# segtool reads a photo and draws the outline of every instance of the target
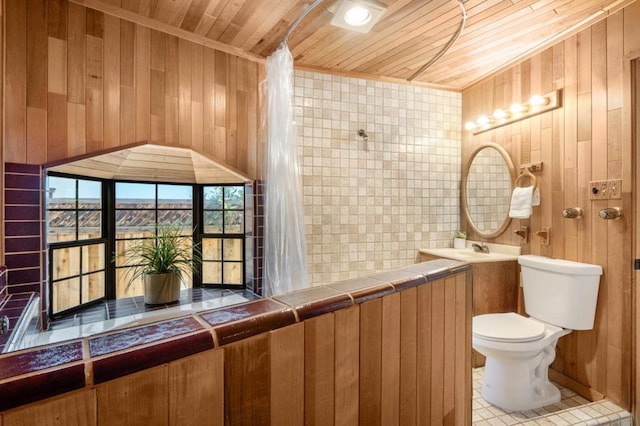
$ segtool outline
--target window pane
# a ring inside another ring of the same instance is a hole
[[[240,261],[243,259],[242,250],[242,239],[224,239],[224,260],[226,261],[231,260]]]
[[[224,284],[233,284],[242,285],[242,263],[238,262],[224,262]]]
[[[155,184],[130,183],[116,182],[116,208],[125,208],[129,209],[134,208],[155,208],[156,204],[155,199]]]
[[[158,210],[158,226],[168,226],[177,228],[181,228],[180,230],[182,234],[191,235],[193,228],[192,210]]]
[[[72,211],[50,211],[47,213],[48,219],[48,233],[47,242],[64,241],[76,240],[76,210]]]
[[[148,233],[155,234],[155,211],[143,210],[116,210],[116,230],[118,234],[117,238],[131,238],[131,236],[128,237],[120,236],[124,234],[134,234],[135,237],[140,237],[144,233]]]
[[[206,238],[202,240],[202,260],[222,260],[222,240],[218,239]]]
[[[102,215],[100,211],[78,211],[78,239],[82,239],[101,238],[101,219]]]
[[[204,211],[204,233],[223,233],[222,218],[222,211]]]
[[[76,179],[67,178],[52,176],[47,176],[47,208],[76,208]]]
[[[132,281],[133,268],[116,268],[116,298],[132,297],[144,295],[143,279],[141,276]]]
[[[193,194],[192,186],[176,185],[158,185],[158,208],[174,209],[178,208],[191,209],[193,204],[192,196]]]
[[[82,303],[86,303],[95,300],[99,299],[105,296],[105,272],[100,272],[83,276],[82,287]]]
[[[215,209],[219,210],[222,209],[223,203],[222,204],[223,194],[222,187],[204,187],[204,192],[203,196],[204,200],[204,209]]]
[[[220,262],[203,262],[203,283],[208,284],[218,284],[222,283],[222,270]]]
[[[102,186],[101,182],[84,180],[78,180],[78,196],[79,208],[94,209],[101,209],[101,190]]]
[[[152,244],[152,240],[133,239],[135,240],[120,240],[116,241],[116,266],[132,265],[141,264],[142,260],[132,256],[123,256],[131,247],[142,244],[143,241],[149,244]]]
[[[85,273],[94,272],[102,270],[105,268],[105,261],[104,257],[105,249],[105,244],[91,244],[93,245],[82,246],[82,272]]]
[[[225,203],[224,205],[225,209],[243,209],[244,205],[244,186],[235,186],[233,187],[224,187],[224,199]]]
[[[225,211],[224,216],[224,233],[244,233],[244,224],[243,222],[244,212],[240,211]]]
[[[80,274],[80,247],[70,247],[64,248],[55,249],[53,253],[52,277],[53,280],[56,280],[78,275]]]
[[[53,312],[55,313],[77,306],[79,303],[80,281],[78,277],[73,279],[57,282],[53,284]]]

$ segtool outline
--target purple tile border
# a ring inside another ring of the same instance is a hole
[[[7,254],[11,253],[24,252],[38,251],[41,249],[40,244],[40,237],[28,237],[20,236],[22,237],[10,238],[5,238],[5,249]]]
[[[35,165],[15,163],[5,163],[5,173],[13,173],[32,174],[39,175],[40,171],[40,165]]]
[[[51,397],[67,392],[84,388],[86,386],[85,381],[85,368],[84,363],[67,366],[38,374],[20,378],[6,382],[0,382],[0,411],[5,410]]]
[[[0,381],[13,376],[19,376],[50,368],[83,360],[82,341],[72,341],[63,344],[45,347],[40,347],[30,351],[25,351],[7,354],[0,356]]]
[[[353,299],[347,294],[325,286],[318,286],[277,296],[274,296],[275,299],[292,307],[295,311],[300,321],[324,314],[353,306]]]
[[[148,325],[139,328],[127,329],[114,333],[103,335],[89,339],[89,348],[91,357],[95,357],[132,348],[136,346],[145,345],[150,343],[175,337],[196,331],[205,329],[195,318],[188,316],[189,317],[180,318]]]
[[[376,274],[371,276],[244,303],[134,328],[117,331],[56,345],[0,355],[0,411],[15,407],[77,389],[85,388],[221,346],[323,314],[346,308],[354,304],[380,297],[450,275],[471,270],[470,264],[455,261],[447,264],[430,261],[386,273]],[[15,295],[17,307],[23,295]]]
[[[199,314],[202,319],[212,326],[217,337],[220,346],[295,323],[296,319],[292,309],[286,305],[271,299],[261,299],[252,302],[219,309]]]
[[[119,352],[93,361],[93,377],[95,385],[120,377],[157,366],[207,350],[214,348],[213,338],[210,332],[204,330],[195,334],[186,335],[167,341],[125,352]]]

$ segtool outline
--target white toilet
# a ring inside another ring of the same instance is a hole
[[[473,318],[472,347],[486,357],[482,395],[485,400],[503,409],[517,411],[534,409],[560,401],[560,391],[548,380],[548,368],[555,357],[555,347],[559,338],[568,334],[573,330],[588,330],[593,328],[600,277],[602,266],[531,255],[522,255],[517,258],[520,264],[525,306],[529,318],[513,313],[503,313],[480,315]]]

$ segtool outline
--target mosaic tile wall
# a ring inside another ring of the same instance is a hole
[[[418,248],[451,247],[452,233],[459,225],[459,192],[461,169],[461,97],[459,93],[296,70],[294,85],[298,146],[301,165],[310,280],[314,286],[399,267],[416,262]],[[368,142],[357,135],[358,129],[364,129],[368,135]]]

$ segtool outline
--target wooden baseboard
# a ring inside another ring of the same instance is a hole
[[[591,401],[596,401],[604,399],[606,397],[604,395],[598,392],[593,389],[578,382],[553,369],[549,368],[548,373],[550,379],[558,384],[563,386],[572,390],[581,396]]]

